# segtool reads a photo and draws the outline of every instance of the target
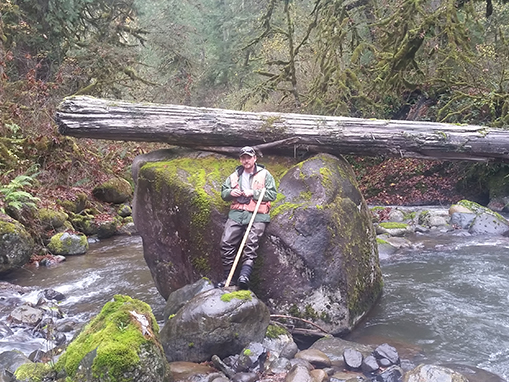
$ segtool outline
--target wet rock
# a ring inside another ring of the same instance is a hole
[[[352,372],[348,372],[344,371],[346,372],[337,372],[333,374],[330,378],[330,382],[366,382],[369,380],[362,375],[362,374],[351,371]]]
[[[0,339],[6,337],[10,336],[14,334],[11,328],[4,323],[2,322],[0,322]]]
[[[451,216],[451,225],[458,227],[462,229],[469,229],[476,216],[474,213],[464,213],[454,212]]]
[[[334,337],[326,337],[315,342],[309,349],[317,349],[323,351],[328,357],[332,362],[339,361],[343,362],[343,354],[346,348],[351,348],[356,350],[360,352],[365,357],[369,356],[373,352],[374,348],[371,346],[359,344],[349,341],[344,340],[340,338]]]
[[[223,358],[238,353],[247,345],[253,342],[260,342],[263,338],[270,320],[270,314],[268,309],[251,291],[238,291],[223,289],[212,289],[195,296],[170,319],[166,322],[161,332],[161,339],[168,361],[186,360],[193,362],[209,361],[213,354]]]
[[[5,375],[3,381],[11,381],[11,377],[14,373],[18,367],[26,363],[32,363],[22,352],[14,351],[7,351],[0,353],[0,374]],[[0,381],[2,380],[0,377]]]
[[[299,350],[297,345],[294,341],[290,341],[292,342],[287,343],[281,351],[280,356],[284,358],[291,359],[295,357]]]
[[[59,233],[53,236],[50,240],[48,247],[52,254],[59,255],[81,255],[86,253],[89,247],[86,235],[71,234],[67,232]]]
[[[312,379],[313,382],[323,382],[328,380],[329,378],[328,374],[322,369],[316,369],[310,371],[310,375]]]
[[[291,369],[286,376],[284,382],[313,382],[313,380],[310,374],[310,371],[305,367],[301,365],[296,365],[291,368]]]
[[[476,216],[469,228],[469,233],[476,235],[482,234],[497,235],[503,234],[509,230],[509,222],[499,214],[485,207],[473,202],[466,200],[462,200],[456,204],[468,209],[470,213],[474,213]]]
[[[232,381],[233,382],[254,382],[258,380],[258,374],[257,374],[253,372],[240,372],[242,373],[237,373],[233,376]]]
[[[360,368],[362,364],[363,357],[361,353],[358,351],[354,349],[350,348],[346,348],[343,354],[344,361],[347,367],[355,370]]]
[[[273,361],[270,364],[267,370],[268,375],[269,374],[277,374],[284,373],[288,372],[291,368],[292,366],[290,360],[285,358],[278,358]]]
[[[372,373],[378,370],[380,368],[376,359],[373,355],[368,355],[370,356],[365,357],[362,362],[361,369],[363,372],[367,374]]]
[[[250,343],[239,355],[239,359],[237,363],[250,366],[248,368],[254,371],[263,371],[263,366],[265,361],[267,357],[267,350],[259,343]]]
[[[30,235],[20,223],[5,214],[0,213],[0,274],[7,273],[24,265],[28,262],[33,252],[34,244],[33,240]]]
[[[66,260],[65,256],[59,255],[47,255],[47,256],[41,259],[39,263],[42,266],[51,267],[56,265]]]
[[[166,322],[170,316],[176,313],[190,300],[198,294],[215,288],[211,281],[205,278],[202,278],[195,282],[196,283],[189,284],[171,293],[166,301],[166,303],[163,314],[164,321]]]
[[[13,324],[22,326],[33,327],[40,323],[44,315],[43,310],[34,308],[27,305],[23,305],[14,309],[8,317],[8,321],[12,322]]]
[[[385,370],[380,374],[376,377],[375,381],[378,382],[400,382],[401,380],[402,375],[404,374],[402,370],[397,366],[391,366],[391,367]]]
[[[201,379],[208,375],[207,380],[212,380],[209,376],[217,377],[217,370],[207,365],[190,362],[182,361],[176,362],[169,362],[169,369],[173,378],[175,382],[180,381],[195,381],[195,377]]]
[[[509,231],[509,224],[506,219],[499,215],[494,215],[488,212],[486,213],[478,214],[472,223],[469,229],[469,232],[474,235],[486,234],[491,235],[501,235]]]
[[[468,382],[468,379],[461,374],[448,368],[440,366],[432,365],[420,365],[416,368],[408,372],[404,375],[403,382],[442,382],[446,381],[451,382]]]
[[[92,191],[92,195],[97,199],[102,202],[118,204],[127,202],[131,198],[133,193],[131,184],[126,180],[122,178],[113,178],[109,180],[96,187]]]
[[[66,298],[64,294],[53,289],[46,289],[39,293],[40,298],[41,297],[43,297],[48,300],[62,301],[63,300]]]
[[[302,366],[306,368],[310,371],[314,369],[314,366],[308,361],[304,359],[295,358],[290,360],[290,365],[291,363],[292,368],[297,365],[298,365]]]
[[[211,359],[211,360],[216,368],[225,374],[227,377],[232,378],[235,373],[235,371],[228,365],[220,359],[217,355],[213,355]]]
[[[303,359],[307,361],[315,367],[319,368],[330,367],[331,365],[331,361],[327,355],[323,351],[316,349],[307,349],[296,353],[295,358],[299,359]]]
[[[392,364],[399,364],[400,362],[399,354],[395,348],[386,343],[385,343],[375,348],[373,354],[376,358],[380,360],[383,359],[387,359]]]

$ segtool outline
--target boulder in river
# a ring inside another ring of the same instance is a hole
[[[24,265],[30,260],[34,247],[34,242],[30,235],[21,224],[12,218],[4,214],[0,213],[0,273],[7,273]]]
[[[504,217],[488,208],[467,200],[462,200],[457,203],[457,205],[467,209],[469,212],[454,212],[455,216],[455,221],[460,221],[464,228],[468,228],[469,232],[474,235],[486,234],[493,235],[500,235],[509,231],[509,222]],[[450,212],[458,210],[458,207],[452,206],[451,205]],[[464,222],[468,220],[468,224]],[[472,216],[473,213],[476,216]]]
[[[163,382],[170,380],[169,369],[162,347],[159,341],[159,329],[150,307],[145,303],[127,296],[115,295],[113,300],[105,304],[100,313],[84,327],[80,333],[68,346],[53,368],[60,374],[65,374],[69,380],[84,382],[111,381]],[[16,371],[16,375],[25,373],[23,365]]]
[[[269,309],[250,291],[236,291],[232,288],[220,289],[216,288],[198,294],[183,306],[176,314],[169,317],[161,332],[161,339],[168,361],[182,361],[201,362],[210,360],[213,355],[224,357],[237,353],[251,342],[259,342],[264,338],[270,319]]]
[[[251,285],[252,290],[273,312],[295,316],[315,322],[331,334],[340,334],[350,330],[374,304],[382,289],[382,276],[379,265],[378,252],[371,215],[359,190],[352,169],[344,159],[325,154],[321,154],[296,164],[290,158],[264,157],[258,161],[266,166],[279,183],[279,194],[271,212],[271,221],[261,241]],[[165,299],[175,290],[206,276],[218,282],[223,275],[219,245],[229,206],[220,197],[221,184],[240,162],[236,159],[209,153],[166,150],[159,155],[149,154],[145,159],[138,157],[133,166],[133,176],[137,182],[132,215],[143,241],[144,255],[158,290]],[[156,162],[151,161],[162,156],[168,160]]]
[[[62,232],[64,233],[59,233],[53,236],[50,240],[48,247],[52,254],[57,255],[80,255],[85,254],[88,250],[88,243],[86,235],[67,233],[69,232]]]

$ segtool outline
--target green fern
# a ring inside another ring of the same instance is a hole
[[[0,199],[3,203],[3,207],[0,208],[1,213],[5,213],[5,207],[13,208],[19,211],[23,206],[36,207],[36,202],[40,201],[40,199],[23,190],[24,187],[31,186],[37,174],[31,176],[25,175],[20,175],[15,178],[8,184],[0,187]]]

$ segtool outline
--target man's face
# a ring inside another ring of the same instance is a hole
[[[242,166],[243,166],[245,171],[250,172],[254,169],[254,167],[256,160],[256,156],[252,156],[245,154],[240,157],[240,162]]]

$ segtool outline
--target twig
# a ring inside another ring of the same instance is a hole
[[[304,322],[317,328],[327,334],[331,334],[330,333],[316,324],[312,322],[311,321],[296,317],[285,315],[272,315],[269,317],[274,318],[283,318],[287,319],[298,320]]]

